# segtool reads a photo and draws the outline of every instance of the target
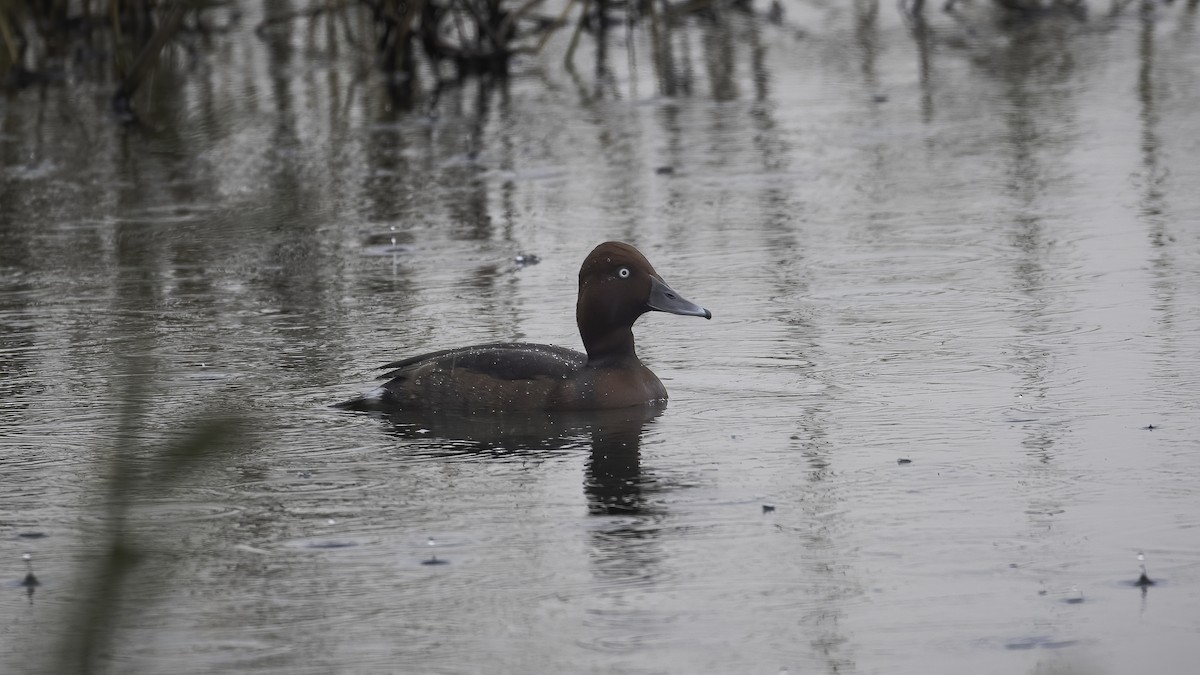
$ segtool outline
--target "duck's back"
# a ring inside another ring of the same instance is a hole
[[[565,388],[572,388],[587,363],[587,355],[569,349],[548,345],[509,342],[487,344],[439,351],[397,361],[383,366],[386,371],[380,378],[389,380],[383,385],[379,403],[387,407],[413,410],[454,409],[472,412],[486,411],[551,409],[561,407]]]

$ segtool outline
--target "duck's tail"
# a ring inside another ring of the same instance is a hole
[[[337,403],[329,407],[340,410],[355,412],[368,412],[374,409],[370,404],[370,400],[366,397],[361,397]]]
[[[373,412],[390,409],[395,406],[388,391],[384,389],[378,389],[371,392],[349,400],[334,404],[330,407],[341,410],[355,412]]]

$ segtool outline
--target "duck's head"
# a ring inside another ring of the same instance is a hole
[[[711,319],[711,312],[683,298],[662,279],[642,253],[629,244],[611,241],[598,245],[586,258],[580,270],[577,306],[577,323],[591,363],[635,355],[631,327],[640,316],[649,311],[659,311]]]

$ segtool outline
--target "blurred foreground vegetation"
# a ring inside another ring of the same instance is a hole
[[[133,395],[123,405],[116,446],[109,450],[101,470],[107,477],[95,484],[101,526],[83,545],[96,553],[75,570],[70,601],[62,606],[64,614],[55,625],[62,631],[56,635],[43,635],[44,664],[30,664],[32,672],[83,673],[102,671],[111,660],[115,638],[121,632],[122,619],[135,597],[158,597],[174,576],[175,560],[162,552],[175,550],[170,540],[188,534],[168,524],[156,529],[151,517],[139,512],[138,505],[142,501],[170,499],[172,492],[214,462],[230,456],[247,421],[228,410],[207,409],[184,421],[175,441],[164,447],[152,447],[139,441],[137,431],[143,424]],[[32,572],[26,581],[31,599],[38,583]]]

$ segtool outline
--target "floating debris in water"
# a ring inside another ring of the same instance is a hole
[[[358,547],[359,543],[354,541],[350,541],[329,540],[327,541],[316,541],[307,543],[305,547],[310,549],[323,550],[327,550],[349,548]]]
[[[372,256],[392,256],[395,264],[397,254],[414,252],[415,248],[412,244],[402,241],[404,233],[400,233],[395,225],[390,225],[387,232],[378,232],[368,235],[364,241],[364,254]]]
[[[674,167],[665,165],[664,166],[660,166],[655,169],[656,175],[673,175],[675,171]]]
[[[47,536],[44,532],[36,531],[30,531],[28,532],[24,532],[18,533],[17,537],[23,539],[41,539]]]
[[[30,589],[41,585],[32,569],[32,556],[30,553],[26,553],[21,556],[26,565],[27,573],[21,583],[21,586]]]
[[[904,465],[911,464],[913,460],[906,458],[898,458],[897,460],[897,464],[900,465]]]
[[[437,558],[436,554],[431,553],[430,558],[427,559],[421,562],[422,565],[431,566],[448,564],[449,561]],[[436,541],[431,537],[427,541],[427,547],[436,547]]]
[[[889,97],[885,94],[875,94],[872,98],[873,103],[884,103],[888,101]]]
[[[762,513],[774,513],[776,509],[775,505],[763,504],[761,508],[762,508]]]
[[[1077,586],[1073,586],[1070,591],[1070,595],[1062,600],[1065,604],[1082,604],[1084,601],[1084,597],[1081,590]]]
[[[1134,585],[1140,587],[1144,588],[1155,585],[1155,581],[1149,578],[1147,572],[1144,553],[1139,551],[1137,555],[1140,565],[1140,575]]]
[[[1059,649],[1074,646],[1080,643],[1078,640],[1069,639],[1065,640],[1055,640],[1047,636],[1033,636],[1006,642],[1004,648],[1010,650],[1029,650],[1037,648],[1046,649]]]
[[[520,267],[535,265],[541,262],[540,257],[534,254],[528,253],[522,253],[515,256],[514,262]]]

